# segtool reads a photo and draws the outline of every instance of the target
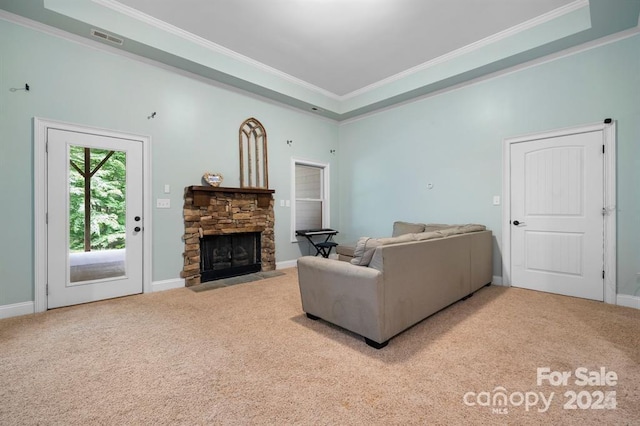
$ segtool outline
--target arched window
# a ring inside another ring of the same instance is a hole
[[[239,130],[240,168],[240,187],[257,188],[268,188],[268,169],[267,146],[267,136],[266,131],[261,123],[256,118],[249,118],[242,123]]]

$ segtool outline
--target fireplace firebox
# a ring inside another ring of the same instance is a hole
[[[214,280],[257,272],[261,271],[261,232],[248,232],[246,233],[237,233],[222,235],[207,235],[202,238],[200,242],[200,250],[201,282],[205,282]]]

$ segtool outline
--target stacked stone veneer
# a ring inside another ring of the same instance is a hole
[[[180,276],[185,279],[185,286],[191,286],[201,284],[200,265],[200,239],[206,235],[222,235],[234,233],[253,232],[261,232],[261,263],[262,271],[275,270],[274,208],[272,191],[266,190],[258,190],[253,194],[250,189],[239,188],[186,187],[184,197],[184,218],[185,232],[183,238],[185,245],[184,254],[184,266]]]

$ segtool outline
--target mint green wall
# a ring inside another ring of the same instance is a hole
[[[640,270],[640,113],[640,35],[474,84],[340,125],[340,177],[343,182],[340,209],[341,228],[350,231],[343,239],[353,239],[363,235],[390,235],[393,220],[454,223],[472,222],[485,224],[493,231],[497,241],[494,252],[494,275],[502,276],[500,257],[502,206],[492,206],[492,196],[501,194],[503,139],[524,134],[599,122],[608,116],[617,120],[618,138],[618,217],[618,293],[640,295],[637,274]],[[427,183],[433,183],[433,189],[427,189]]]
[[[153,210],[153,281],[178,278],[182,260],[182,193],[185,186],[198,184],[203,171],[222,172],[227,186],[238,185],[237,132],[240,122],[251,116],[258,118],[268,130],[270,185],[276,192],[276,254],[278,263],[299,257],[301,250],[289,241],[289,208],[279,207],[279,200],[290,198],[291,157],[331,163],[332,225],[341,230],[340,241],[352,240],[363,235],[390,235],[393,220],[441,222],[477,222],[487,224],[496,234],[494,275],[500,276],[501,207],[492,206],[492,196],[501,195],[502,141],[506,137],[597,122],[608,116],[618,120],[618,293],[639,295],[640,249],[640,142],[640,35],[372,115],[342,125],[126,58],[0,20],[0,193],[4,197],[0,217],[0,306],[33,300],[33,155],[32,122],[33,116],[152,136],[152,198],[171,198],[171,210]],[[21,87],[27,81],[33,90],[10,93],[9,87]],[[163,194],[164,183],[171,185],[171,195]],[[148,121],[147,116],[155,110],[157,118]]]
[[[144,63],[0,20],[0,193],[3,199],[0,215],[0,306],[33,300],[33,153],[32,118],[37,117],[152,136],[152,198],[170,198],[172,208],[167,210],[153,209],[153,281],[178,278],[182,267],[182,200],[184,187],[200,183],[201,176],[206,171],[223,173],[225,186],[239,186],[238,128],[246,118],[254,117],[261,121],[268,133],[270,185],[276,192],[276,258],[278,262],[295,259],[301,254],[298,245],[290,242],[290,208],[279,208],[279,200],[290,197],[290,160],[294,156],[332,164],[332,191],[338,193],[336,184],[338,176],[337,157],[328,151],[337,148],[338,132],[337,123],[193,79]],[[28,82],[32,91],[9,92],[10,87],[22,87]],[[164,184],[171,185],[171,194],[163,194]],[[155,110],[157,117],[151,120],[146,118]],[[295,142],[290,148],[285,142],[289,139]],[[337,202],[332,209],[337,220]]]

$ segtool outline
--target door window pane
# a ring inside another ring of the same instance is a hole
[[[126,226],[126,152],[89,148],[78,146],[69,146],[69,248],[70,282],[74,283],[105,278],[111,278],[125,275]]]

